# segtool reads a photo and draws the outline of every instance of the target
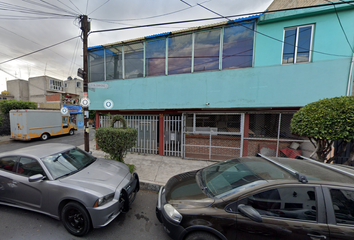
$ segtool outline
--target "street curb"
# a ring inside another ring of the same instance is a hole
[[[159,184],[146,181],[140,181],[140,189],[142,190],[146,190],[153,191],[157,193],[158,193],[160,189],[163,186]]]

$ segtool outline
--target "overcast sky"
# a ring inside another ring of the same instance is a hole
[[[261,12],[265,10],[273,0],[143,0],[5,0],[0,0],[0,92],[6,89],[6,81],[19,78],[26,80],[30,77],[46,75],[64,80],[69,76],[76,77],[77,69],[83,67],[82,50],[82,41],[79,36],[81,32],[79,26],[78,16],[86,14],[91,22],[91,31],[94,31],[169,22],[218,17],[217,13],[223,16],[229,16]],[[214,21],[194,22],[186,24],[180,24],[146,28],[142,28],[90,34],[88,40],[88,46],[94,46],[166,32],[223,21],[222,19]],[[49,48],[52,44],[57,46]],[[46,48],[45,50],[37,51]]]

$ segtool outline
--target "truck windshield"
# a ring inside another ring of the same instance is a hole
[[[42,160],[54,179],[56,179],[73,174],[83,169],[92,163],[96,160],[96,158],[78,148],[75,148],[70,150],[42,158]]]

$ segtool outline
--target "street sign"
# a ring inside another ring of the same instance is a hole
[[[109,87],[108,84],[100,83],[88,83],[88,88],[100,88],[107,89]]]
[[[77,74],[79,77],[84,78],[85,73],[83,69],[79,68]]]

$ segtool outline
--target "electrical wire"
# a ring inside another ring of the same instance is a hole
[[[86,9],[85,14],[86,12],[86,16],[87,14],[89,2],[89,0],[87,0]]]
[[[332,3],[335,10],[336,16],[337,18],[343,33],[345,36],[347,42],[353,53],[354,53],[354,50],[351,44],[345,31],[339,16],[336,6]]]
[[[1,26],[0,27],[0,28],[15,35],[24,39],[37,45],[41,46],[42,45],[34,41],[19,34],[8,29]],[[51,51],[62,58],[66,60],[68,60],[65,57],[58,53],[53,50],[49,50]],[[73,66],[72,59],[71,61],[71,65]],[[38,61],[37,58],[36,60]]]
[[[226,17],[212,11],[214,13],[220,16],[221,17],[211,18],[189,20],[174,22],[161,23],[145,25],[136,26],[128,27],[113,29],[101,30],[91,31],[90,34],[93,33],[98,33],[112,31],[125,30],[139,28],[151,27],[156,26],[169,25],[174,24],[187,23],[199,21],[213,20],[223,18],[228,18],[236,16],[243,16],[246,14],[229,16]],[[288,44],[290,43],[286,43],[282,40],[273,37],[269,35],[265,34],[253,29],[249,28],[245,26],[241,25],[242,26],[254,32],[274,40],[280,42],[284,44]],[[348,57],[350,56],[335,54],[327,53],[319,51],[316,51],[312,49],[311,51],[317,53],[325,55],[341,57]],[[335,4],[346,4],[349,2],[343,2],[341,3],[332,3]],[[310,6],[313,7],[323,7],[323,5],[318,5],[316,6]],[[284,9],[280,10],[272,11],[273,12],[284,11]],[[302,7],[301,8],[297,8],[295,9],[311,8],[309,7]],[[255,13],[249,13],[245,15],[252,15]],[[288,10],[294,10],[295,8],[291,9]],[[270,12],[269,10],[268,13]]]
[[[94,10],[87,15],[90,15],[96,11],[110,1],[111,0],[108,0]]]
[[[16,12],[24,14],[36,15],[55,16],[68,16],[72,17],[77,15],[75,14],[70,14],[72,15],[56,13],[51,12],[47,12],[39,10],[21,6],[4,2],[1,2],[0,0],[0,11],[5,11]],[[43,4],[40,6],[53,9],[53,7],[45,6]],[[32,1],[28,0],[21,0],[24,1],[28,1],[32,4],[36,4],[37,3],[32,3]],[[60,9],[55,9],[58,10]]]
[[[80,10],[74,5],[75,6],[77,10],[74,9],[70,7],[66,4],[59,0],[56,0],[65,6],[73,11],[73,12],[78,14],[79,16],[81,14]],[[71,0],[70,1],[72,4]]]
[[[0,62],[0,65],[15,60],[31,55],[35,53],[40,52],[44,50],[48,49],[61,44],[72,40],[80,36],[76,36],[76,37],[71,38],[60,42],[49,46],[32,52],[22,55],[21,56],[10,59],[3,62]]]

